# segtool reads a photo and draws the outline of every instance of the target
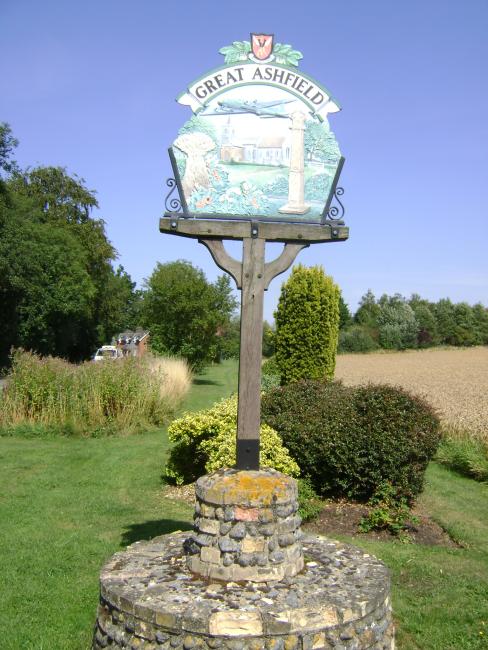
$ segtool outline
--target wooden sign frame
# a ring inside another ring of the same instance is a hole
[[[264,294],[273,278],[287,270],[294,261],[299,252],[313,243],[341,242],[348,239],[349,229],[340,222],[328,224],[307,224],[205,219],[190,219],[167,212],[160,220],[159,228],[162,233],[196,239],[207,248],[218,267],[231,275],[241,293],[241,319],[238,396],[237,445],[237,468],[241,470],[259,470],[259,451],[263,314]],[[282,253],[271,262],[265,263],[265,242],[281,242],[285,244]],[[229,255],[224,246],[224,240],[241,240],[243,244],[242,261],[237,260]]]

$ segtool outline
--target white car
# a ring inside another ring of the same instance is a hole
[[[122,358],[122,351],[116,347],[111,345],[105,345],[98,349],[95,354],[93,358],[94,361],[112,360]]]

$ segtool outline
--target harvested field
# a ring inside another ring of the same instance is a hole
[[[403,387],[411,392],[422,396],[437,409],[445,427],[452,433],[467,434],[488,441],[488,347],[454,348],[384,353],[338,355],[335,376],[348,385],[368,383],[386,383]]]

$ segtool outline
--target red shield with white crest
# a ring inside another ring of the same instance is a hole
[[[256,59],[261,61],[265,60],[269,58],[272,52],[273,48],[273,43],[274,35],[262,34],[257,34],[251,33],[251,39],[252,53]]]

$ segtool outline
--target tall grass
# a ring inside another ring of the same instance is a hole
[[[54,357],[40,357],[33,353],[19,350],[14,353],[12,367],[0,404],[0,432],[4,434],[29,433],[39,434],[48,432],[94,436],[119,432],[128,433],[165,423],[178,406],[191,385],[191,374],[185,361],[179,359],[129,358],[95,363],[91,362],[75,365]]]
[[[436,460],[440,463],[460,473],[480,481],[488,482],[488,424],[485,432],[477,431],[462,430],[454,427],[446,427],[443,433],[443,437],[437,453]]]

